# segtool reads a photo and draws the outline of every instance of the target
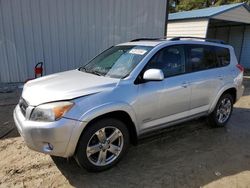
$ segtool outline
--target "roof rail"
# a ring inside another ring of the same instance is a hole
[[[138,39],[134,39],[129,42],[134,42],[144,40],[152,41],[157,40],[161,40],[165,38],[136,38]]]
[[[222,40],[214,39],[205,38],[199,37],[175,37],[168,40],[173,41],[184,39],[194,39],[203,40],[208,42],[212,42],[222,44],[226,44],[226,42]]]

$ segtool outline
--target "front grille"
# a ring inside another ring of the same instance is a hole
[[[20,108],[23,115],[26,116],[26,110],[28,106],[27,102],[22,98],[20,98],[19,105]]]

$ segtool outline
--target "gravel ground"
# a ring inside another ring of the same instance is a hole
[[[204,118],[179,125],[165,130],[154,136],[140,141],[139,145],[131,147],[128,153],[118,165],[107,171],[100,173],[90,173],[78,167],[73,159],[66,159],[53,157],[35,152],[28,149],[19,135],[14,126],[12,115],[14,106],[18,101],[19,92],[5,93],[0,93],[0,187],[183,187],[250,187],[250,81],[250,77],[246,75],[245,80],[246,89],[243,97],[235,104],[233,114],[226,128],[212,128],[206,125]]]

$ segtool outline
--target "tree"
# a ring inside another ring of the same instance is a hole
[[[234,3],[246,2],[249,6],[250,4],[250,0],[169,0],[169,12],[171,13],[175,12],[192,10],[197,9],[205,8],[213,6],[217,6]]]
[[[207,0],[182,0],[176,7],[178,11],[185,11],[189,10],[198,9],[204,8],[209,6],[211,4],[207,5]]]

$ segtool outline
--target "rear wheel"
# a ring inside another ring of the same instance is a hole
[[[221,127],[225,126],[228,121],[229,120],[232,113],[233,107],[233,99],[232,95],[228,94],[223,94],[225,95],[222,95],[217,104],[213,112],[209,115],[208,120],[209,124],[212,126],[217,127]]]
[[[97,121],[90,125],[83,133],[79,141],[76,153],[76,159],[79,164],[85,168],[90,171],[102,171],[107,169],[111,167],[117,163],[121,158],[123,156],[129,145],[129,133],[125,125],[122,121],[115,119],[107,118],[109,119],[102,119]]]

